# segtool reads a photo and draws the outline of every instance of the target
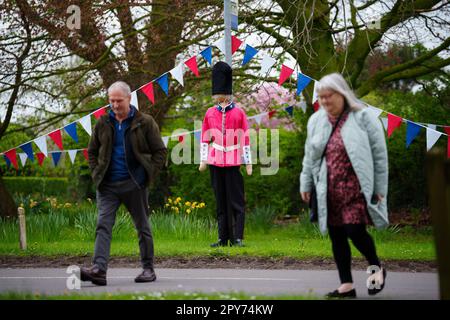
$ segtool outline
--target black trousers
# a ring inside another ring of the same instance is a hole
[[[139,189],[131,179],[124,181],[107,183],[107,182],[102,183],[97,191],[97,197],[98,217],[96,231],[95,249],[93,263],[97,265],[101,269],[107,271],[110,253],[110,249],[112,237],[112,230],[115,223],[116,213],[120,205],[123,203],[130,213],[136,229],[139,241],[139,245],[142,268],[153,268],[154,252],[153,240],[148,213],[148,192],[147,188]]]
[[[332,244],[332,249],[334,257],[338,270],[341,283],[352,283],[351,264],[351,249],[348,240],[349,237],[354,245],[367,260],[370,265],[374,265],[381,267],[380,262],[377,256],[374,241],[367,231],[365,224],[347,224],[342,226],[328,226],[329,233]]]
[[[240,166],[220,167],[210,165],[211,184],[216,198],[216,210],[218,225],[218,236],[221,241],[243,239],[245,219],[245,210],[244,187],[243,177],[240,171]]]

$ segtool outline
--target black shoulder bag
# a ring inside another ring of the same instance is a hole
[[[310,222],[314,223],[318,221],[318,206],[317,195],[315,186],[314,184],[310,194],[309,206],[310,212]],[[332,131],[323,151],[320,162],[319,169],[319,173],[322,163],[323,159],[325,155],[326,151],[329,141],[338,125],[345,111],[345,109],[339,116],[337,121],[335,125],[333,126]]]

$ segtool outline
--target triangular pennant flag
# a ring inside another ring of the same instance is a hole
[[[390,137],[395,129],[396,129],[401,126],[403,118],[397,116],[390,113],[388,113],[388,137]]]
[[[239,48],[243,42],[243,41],[234,36],[231,37],[232,54],[234,54]]]
[[[310,78],[306,76],[301,73],[298,73],[297,86],[297,91],[296,93],[298,96],[311,81],[311,78]]]
[[[409,121],[407,121],[407,125],[406,142],[406,147],[408,148],[411,143],[419,133],[422,127],[413,122]]]
[[[71,161],[72,164],[74,164],[75,159],[77,152],[76,148],[75,150],[68,150],[69,157]]]
[[[433,124],[427,124],[427,127],[431,128],[429,129],[437,130],[437,126]]]
[[[277,61],[273,58],[267,55],[264,55],[261,64],[261,68],[260,72],[263,74],[266,74],[272,67],[276,62]]]
[[[388,119],[385,117],[381,117],[380,119],[382,123],[385,130],[386,132],[388,129]]]
[[[51,152],[53,162],[55,167],[58,165],[61,155],[61,152]]]
[[[179,137],[178,135],[178,141],[182,143],[184,142],[184,135],[180,135]]]
[[[317,81],[314,81],[314,85],[313,94],[312,103],[314,111],[315,112],[317,112],[320,107],[318,99],[317,86],[318,85]]]
[[[38,160],[38,163],[41,167],[45,158],[46,157],[44,153],[40,152],[35,154],[37,155],[36,156]]]
[[[88,150],[87,149],[83,149],[83,152],[82,150],[84,158],[88,161],[89,161],[88,152]]]
[[[163,142],[166,148],[167,148],[168,143],[169,139],[169,137],[167,136],[163,136],[165,137],[162,137]]]
[[[17,158],[16,150],[15,148],[10,150],[6,152],[5,151],[5,155],[13,165],[16,169],[17,171],[18,167]]]
[[[268,115],[269,119],[270,119],[276,114],[276,110],[273,110],[269,112]]]
[[[34,157],[32,147],[32,143],[30,142],[27,143],[19,147],[28,155],[26,156],[32,161],[34,161]]]
[[[285,108],[286,112],[291,116],[293,116],[293,106],[289,106]]]
[[[100,108],[94,112],[93,113],[94,117],[97,119],[99,119],[102,115],[106,114],[106,106],[101,108]]]
[[[49,137],[53,140],[60,150],[63,150],[62,137],[60,129],[58,129],[48,134]]]
[[[304,113],[306,113],[307,105],[305,101],[301,101],[300,103],[300,107]]]
[[[200,53],[202,56],[207,62],[211,67],[212,63],[212,47],[210,46],[208,47],[200,52]]]
[[[152,104],[156,104],[155,103],[154,95],[153,82],[151,82],[142,87],[142,90],[144,93],[148,98],[151,102]]]
[[[183,68],[183,64],[179,64],[178,66],[169,71],[173,78],[174,78],[179,82],[181,86],[184,86],[184,79],[183,75],[184,71]]]
[[[260,115],[256,115],[254,118],[254,119],[259,126],[261,123],[262,118],[262,114],[258,114]]]
[[[194,131],[194,138],[199,141],[200,141],[201,137],[201,132],[200,130],[198,131]]]
[[[217,47],[223,54],[226,54],[225,45],[225,38],[220,38],[222,39],[217,40],[213,45]]]
[[[168,74],[166,73],[162,75],[155,80],[160,86],[166,95],[170,94],[168,92],[169,83],[168,80]]]
[[[77,133],[76,122],[74,122],[64,127],[65,130],[72,139],[77,143],[78,143],[78,138]]]
[[[448,147],[447,151],[447,155],[450,160],[450,126],[444,126],[444,130],[448,136],[447,139],[448,139],[448,143],[447,147]]]
[[[7,167],[7,169],[10,169],[11,165],[11,161],[7,158],[5,154],[3,154],[3,157],[6,163]]]
[[[440,137],[442,134],[441,132],[431,129],[427,128],[427,151],[429,151],[434,145]]]
[[[383,110],[380,109],[372,106],[368,106],[368,111],[373,114],[373,116],[377,118],[382,114]]]
[[[22,167],[24,167],[26,163],[26,161],[28,157],[26,153],[20,153],[18,154],[21,161]]]
[[[137,95],[137,91],[133,91],[131,94],[131,99],[130,104],[134,106],[135,107],[139,110],[138,99]]]
[[[278,84],[279,85],[281,86],[292,74],[294,71],[294,70],[288,67],[283,64],[281,70],[279,79]]]
[[[245,50],[244,57],[242,63],[242,65],[244,65],[248,63],[258,52],[258,50],[247,44]]]
[[[46,136],[42,136],[35,139],[34,142],[38,147],[43,154],[47,157],[48,155],[47,151],[47,147]]]
[[[90,115],[86,115],[78,121],[86,132],[91,136],[92,134],[92,130],[91,119]]]
[[[196,56],[194,56],[192,57],[186,61],[185,62],[185,63],[189,68],[195,75],[195,76],[199,77],[198,67],[197,63],[197,59]]]

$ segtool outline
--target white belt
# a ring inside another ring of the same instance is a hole
[[[235,150],[240,148],[240,144],[238,144],[231,146],[226,147],[219,145],[213,142],[212,147],[220,151],[227,152]]]

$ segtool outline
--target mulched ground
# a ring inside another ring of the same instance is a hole
[[[273,259],[269,258],[249,257],[167,257],[161,258],[155,257],[155,268],[228,268],[251,269],[267,269],[316,270],[334,270],[336,269],[333,259],[322,259],[318,258],[301,260],[292,258],[279,258]],[[66,267],[70,265],[80,265],[89,266],[92,260],[92,256],[59,256],[53,257],[31,256],[0,256],[0,268],[53,268]],[[435,261],[387,260],[383,262],[387,269],[391,271],[414,272],[437,272],[437,266]],[[113,257],[110,261],[109,267],[116,268],[123,267],[136,268],[140,267],[139,259],[130,257]],[[367,264],[363,259],[353,259],[353,269],[358,270],[366,270]]]

